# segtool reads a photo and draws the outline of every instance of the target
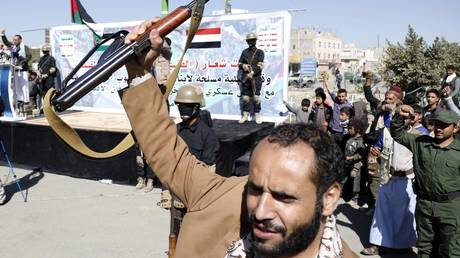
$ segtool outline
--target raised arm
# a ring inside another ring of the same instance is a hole
[[[449,110],[453,111],[454,112],[458,115],[460,116],[460,111],[458,107],[455,104],[452,98],[453,94],[451,88],[449,87],[445,87],[442,91],[443,98]],[[460,84],[460,80],[458,79],[457,80]]]
[[[325,87],[329,95],[331,95],[332,98],[332,94],[329,87],[329,84],[327,76],[323,76],[323,79],[324,89]]]
[[[286,101],[283,101],[283,103],[289,111],[295,114],[297,114],[299,111],[299,109],[292,106]]]
[[[404,119],[409,117],[414,116],[414,112],[413,108],[407,105],[401,105],[398,111],[392,119],[390,130],[391,135],[394,140],[399,143],[403,145],[413,152],[415,148],[415,144],[417,136],[413,134],[407,133],[404,124]]]
[[[128,78],[130,82],[130,87],[122,93],[122,103],[126,111],[133,130],[149,165],[153,168],[160,181],[169,186],[170,190],[181,199],[190,211],[202,208],[213,202],[217,197],[235,187],[235,180],[242,180],[233,178],[226,179],[210,171],[206,165],[191,155],[185,142],[177,135],[176,126],[169,117],[165,99],[155,81],[148,71],[154,60],[159,54],[162,42],[157,30],[153,29],[150,34],[150,39],[153,48],[145,55],[127,64]],[[138,38],[153,22],[144,22],[125,38],[127,45]],[[213,191],[212,195],[208,194]]]
[[[367,72],[366,74],[366,78],[363,89],[364,91],[364,95],[367,101],[369,102],[372,109],[372,110],[376,110],[379,106],[381,102],[380,100],[373,95],[371,88],[373,77],[373,76],[371,72]]]
[[[1,38],[3,42],[7,47],[11,47],[13,45],[7,38],[5,34],[5,30],[4,29],[0,29],[0,32]]]

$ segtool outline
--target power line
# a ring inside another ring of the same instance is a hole
[[[288,9],[287,11],[291,13],[296,12],[304,12],[308,10],[305,8],[303,9]]]
[[[30,32],[37,31],[41,31],[45,30],[45,31],[49,29],[50,28],[34,28],[36,29],[31,29],[19,31],[22,32]]]

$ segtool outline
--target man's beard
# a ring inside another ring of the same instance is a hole
[[[286,256],[293,256],[305,250],[313,242],[319,231],[321,218],[322,204],[322,200],[319,200],[315,206],[314,216],[309,222],[299,226],[280,243],[270,249],[264,248],[262,244],[258,242],[254,236],[253,248],[254,248],[255,257],[260,258],[268,258]],[[284,226],[275,225],[270,221],[264,221],[264,226],[277,232],[285,236],[286,230]],[[253,223],[255,218],[251,215],[251,220]]]

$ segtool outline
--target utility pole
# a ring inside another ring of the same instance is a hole
[[[232,9],[231,0],[225,0],[225,14],[230,14],[232,13]]]
[[[50,39],[49,37],[50,33],[50,29],[48,28],[35,28],[37,29],[33,29],[23,30],[19,32],[22,33],[29,32],[44,31],[45,44],[46,43],[50,43]]]

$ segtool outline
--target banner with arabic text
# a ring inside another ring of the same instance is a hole
[[[264,51],[265,56],[262,77],[263,83],[261,92],[263,121],[277,122],[285,120],[285,108],[282,102],[287,96],[288,56],[290,33],[291,17],[289,13],[283,12],[246,14],[215,16],[211,17],[204,17],[197,33],[181,65],[181,69],[174,89],[169,99],[171,106],[171,114],[177,116],[178,112],[174,102],[175,93],[179,87],[186,84],[193,83],[198,85],[202,88],[206,102],[206,109],[210,111],[213,118],[232,119],[239,119],[241,102],[240,89],[237,81],[238,61],[243,50],[248,47],[246,40],[246,35],[251,32],[255,32],[258,36],[257,47]],[[167,35],[172,41],[173,56],[171,64],[171,69],[175,66],[181,54],[187,36],[188,24]]]
[[[178,116],[178,112],[174,104],[176,90],[183,85],[192,83],[203,89],[206,103],[206,109],[210,111],[213,118],[228,119],[239,119],[241,102],[240,89],[237,81],[238,61],[243,50],[247,48],[246,33],[255,32],[258,36],[257,47],[264,51],[265,57],[262,74],[263,84],[261,92],[262,104],[262,115],[264,121],[283,121],[285,117],[285,108],[282,102],[287,96],[288,55],[290,35],[291,17],[288,12],[281,12],[229,15],[204,17],[196,36],[181,65],[181,69],[174,88],[169,98],[171,105],[171,116]],[[84,26],[79,25],[52,28],[50,35],[53,52],[58,64],[62,78],[66,77],[94,45],[92,32]],[[118,95],[116,90],[126,86],[126,70],[122,68],[107,81],[97,87],[78,102],[71,109],[113,112],[123,112]],[[171,70],[174,68],[184,48],[189,24],[184,24],[168,35],[172,42],[172,51]],[[138,22],[127,22],[124,23],[96,24],[100,34],[105,34],[121,30],[131,30]],[[94,66],[105,48],[101,47],[85,65],[76,76],[80,76],[86,71]]]

